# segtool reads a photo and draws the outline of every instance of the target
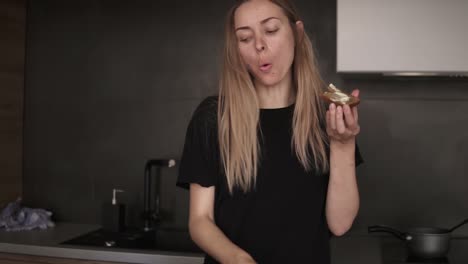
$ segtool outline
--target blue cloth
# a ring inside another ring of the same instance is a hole
[[[43,209],[35,209],[21,206],[21,198],[19,198],[15,201],[10,203],[4,208],[0,214],[0,228],[4,227],[6,231],[16,231],[31,230],[37,228],[41,229],[45,229],[56,226],[50,219],[52,213]]]

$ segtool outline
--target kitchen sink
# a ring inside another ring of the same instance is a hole
[[[146,232],[140,229],[131,228],[123,232],[118,232],[108,231],[104,229],[99,229],[61,243],[63,245],[73,245],[97,247],[134,249],[172,251],[179,252],[202,253],[202,250],[193,243],[187,230],[177,229],[159,229],[155,231],[148,231]]]

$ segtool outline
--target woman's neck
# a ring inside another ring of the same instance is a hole
[[[277,108],[281,108],[286,107],[294,103],[295,99],[295,95],[292,86],[291,71],[289,71],[283,79],[279,82],[273,85],[269,86],[263,84],[259,82],[255,81],[255,86],[257,94],[259,100],[260,108],[265,109]]]

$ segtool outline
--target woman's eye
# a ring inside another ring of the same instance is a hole
[[[249,37],[247,38],[240,38],[240,41],[243,42],[247,42],[252,38]]]
[[[273,34],[277,32],[278,30],[279,29],[276,29],[272,30],[267,30],[266,33],[269,34]]]

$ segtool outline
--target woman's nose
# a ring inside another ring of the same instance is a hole
[[[263,39],[262,37],[258,37],[255,41],[256,50],[259,52],[260,52],[266,49],[266,44]]]

